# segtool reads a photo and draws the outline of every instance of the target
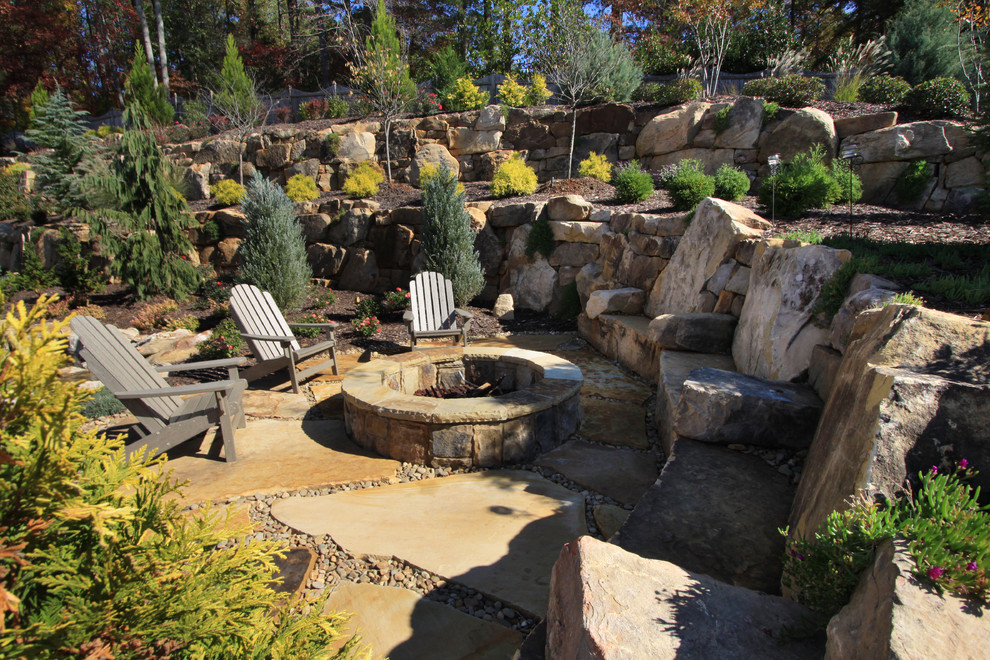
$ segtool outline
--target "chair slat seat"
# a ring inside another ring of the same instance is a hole
[[[325,328],[326,340],[311,346],[302,348],[295,339],[289,323],[285,319],[270,293],[249,284],[238,284],[232,288],[230,302],[232,315],[237,326],[257,361],[255,365],[244,371],[243,378],[251,381],[284,368],[287,369],[294,393],[299,393],[299,382],[330,367],[334,375],[338,374],[335,350],[334,324],[306,324],[307,327],[320,326]],[[317,365],[299,371],[297,364],[301,361],[324,352],[329,352],[328,358]]]
[[[439,273],[427,271],[417,274],[410,284],[410,308],[404,316],[412,347],[415,350],[420,339],[426,338],[457,337],[462,345],[467,346],[467,336],[473,315],[463,310],[457,309],[455,305],[451,282]]]
[[[244,428],[245,422],[241,398],[247,382],[236,377],[236,360],[211,362],[215,366],[228,366],[232,380],[179,387],[171,387],[156,367],[149,364],[128,339],[112,326],[107,326],[92,317],[81,316],[71,320],[71,328],[80,338],[79,354],[89,368],[139,421],[133,430],[140,439],[125,446],[128,455],[145,448],[155,456],[218,425],[227,461],[235,461],[234,428]],[[179,394],[193,394],[186,398]]]

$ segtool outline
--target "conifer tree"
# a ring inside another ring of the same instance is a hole
[[[295,206],[279,185],[262,177],[259,173],[255,173],[254,179],[250,182],[243,204],[243,210],[247,218],[247,231],[239,252],[242,262],[240,279],[269,292],[281,310],[285,311],[298,309],[303,301],[312,272],[307,260],[305,242],[300,225],[295,216]]]
[[[52,149],[31,154],[31,162],[37,176],[36,186],[38,191],[50,200],[57,211],[72,206],[79,200],[80,166],[94,152],[92,140],[85,135],[87,129],[80,117],[86,113],[75,110],[61,87],[57,87],[46,103],[33,108],[34,117],[27,132],[28,137],[39,147]]]
[[[86,175],[84,182],[89,192],[86,209],[75,209],[78,216],[87,221],[110,257],[111,272],[133,287],[139,299],[160,294],[181,299],[198,286],[199,275],[188,259],[193,247],[185,231],[191,225],[192,217],[185,199],[176,188],[177,177],[172,164],[161,152],[151,131],[151,122],[136,99],[124,112],[125,131],[114,145],[112,156],[104,168],[94,170]]]
[[[451,280],[455,301],[458,306],[463,306],[480,293],[484,285],[484,272],[481,266],[479,254],[474,245],[475,236],[470,227],[470,217],[465,209],[464,191],[459,188],[457,178],[444,163],[423,189],[423,213],[424,225],[422,242],[427,270],[438,272]]]
[[[228,120],[232,129],[237,133],[239,140],[243,143],[254,127],[264,123],[268,112],[267,106],[259,99],[254,83],[245,71],[244,66],[233,36],[228,34],[226,44],[226,50],[213,99],[213,103],[218,111]],[[243,169],[243,144],[238,155],[239,183],[244,186]]]
[[[124,98],[126,104],[131,104],[137,100],[153,122],[160,125],[169,124],[174,118],[174,109],[168,101],[165,88],[157,85],[155,76],[139,46],[136,46],[131,70],[126,80]]]

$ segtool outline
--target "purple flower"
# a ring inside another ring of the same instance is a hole
[[[928,577],[932,580],[938,580],[945,572],[945,568],[938,566],[929,569],[927,573]]]
[[[960,460],[958,464],[960,468],[965,469],[967,468],[969,464],[968,460],[964,458]]]
[[[933,475],[937,475],[939,471],[937,466],[932,465],[930,469],[930,474]]]
[[[978,570],[978,566],[976,562],[971,561],[966,564],[966,568],[970,571],[974,571]]]

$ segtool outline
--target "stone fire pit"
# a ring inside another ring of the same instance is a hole
[[[549,354],[519,349],[477,348],[434,349],[401,354],[374,361],[350,371],[342,382],[346,430],[358,445],[397,460],[439,467],[496,466],[527,461],[561,444],[580,427],[581,416],[579,394],[584,380],[579,368],[567,361]],[[473,383],[497,383],[505,394],[475,398],[441,399],[413,395],[415,391],[435,386],[454,387],[466,381]]]

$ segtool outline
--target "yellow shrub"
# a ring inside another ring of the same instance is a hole
[[[426,163],[419,169],[419,187],[424,190],[427,184],[427,183],[438,175],[440,168],[439,164],[433,163]],[[464,185],[460,182],[457,187],[457,193],[459,194],[465,191]]]
[[[533,193],[537,186],[537,177],[535,171],[524,162],[520,154],[516,153],[511,158],[500,165],[495,172],[491,186],[491,193],[498,198],[520,195],[527,195]]]
[[[605,156],[592,151],[587,159],[580,162],[578,172],[579,177],[592,177],[607,183],[611,180],[611,174],[612,166]]]
[[[16,162],[11,164],[2,170],[3,173],[9,175],[19,174],[23,172],[32,169],[28,163],[20,162]]]
[[[517,82],[512,74],[507,74],[505,81],[498,86],[498,96],[503,104],[513,107],[523,107],[526,103],[526,99],[527,91],[525,87]]]
[[[383,182],[384,178],[383,174],[375,168],[370,161],[364,161],[348,176],[343,185],[344,192],[353,197],[360,198],[372,197],[378,193],[378,185]]]
[[[211,186],[211,190],[217,203],[226,206],[233,206],[242,202],[245,192],[245,188],[234,180],[230,179],[224,179]]]
[[[459,78],[451,87],[446,94],[446,101],[452,110],[458,111],[478,109],[484,106],[488,100],[488,94],[482,91],[468,78]]]
[[[287,181],[285,192],[290,199],[297,202],[302,201],[311,201],[316,199],[320,196],[313,178],[303,174],[296,174]]]
[[[552,92],[548,89],[545,77],[541,74],[537,73],[533,75],[531,87],[527,90],[526,97],[526,105],[531,106],[535,106],[544,104],[552,96]]]

